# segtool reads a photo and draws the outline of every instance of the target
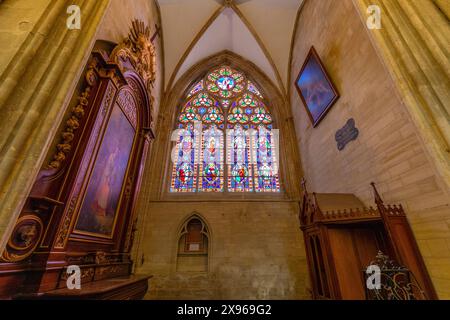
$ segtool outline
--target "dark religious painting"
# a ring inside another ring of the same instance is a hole
[[[120,107],[116,104],[113,109],[98,155],[80,212],[76,227],[77,232],[98,235],[104,237],[112,237],[116,217],[123,184],[135,135],[134,129],[122,111]]]
[[[336,101],[338,99],[339,95],[322,64],[320,59],[313,46],[307,57],[296,81],[296,87],[305,106],[314,128],[321,121],[328,111]]]

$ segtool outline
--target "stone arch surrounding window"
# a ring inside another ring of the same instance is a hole
[[[291,110],[286,93],[280,91],[266,75],[253,63],[230,51],[223,51],[199,62],[184,74],[175,84],[172,88],[168,88],[160,110],[160,116],[157,129],[158,134],[154,144],[154,154],[150,168],[155,174],[149,187],[153,199],[166,199],[176,197],[180,199],[188,196],[193,198],[192,194],[186,195],[174,194],[170,192],[172,182],[173,164],[171,160],[171,155],[174,144],[171,140],[174,128],[180,115],[180,105],[196,83],[200,82],[208,72],[216,67],[225,65],[245,73],[250,81],[258,86],[260,93],[271,103],[267,106],[273,121],[279,130],[279,139],[280,143],[279,150],[279,170],[280,192],[271,193],[239,192],[217,192],[213,194],[204,192],[196,192],[195,198],[236,198],[241,199],[246,197],[261,198],[297,198],[300,194],[299,183],[302,173]]]
[[[210,233],[209,228],[202,217],[195,213],[185,220],[185,221],[180,229],[177,239],[178,240],[177,247],[177,261],[176,268],[177,272],[207,272],[209,263],[210,239]]]

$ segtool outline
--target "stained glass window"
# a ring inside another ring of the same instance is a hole
[[[279,190],[279,179],[276,173],[278,170],[278,165],[275,151],[275,147],[278,139],[277,135],[268,130],[264,125],[260,125],[258,129],[255,133],[256,137],[253,141],[257,141],[253,149],[253,156],[256,160],[254,164],[255,180],[255,190],[258,192],[273,192]]]
[[[249,192],[253,191],[253,179],[251,162],[250,143],[250,136],[248,131],[246,132],[240,124],[236,124],[235,128],[227,131],[228,162],[228,192]]]
[[[199,173],[201,177],[201,181],[199,183],[198,191],[209,192],[218,192],[223,191],[223,181],[224,177],[223,172],[223,152],[224,144],[222,131],[218,129],[216,125],[212,125],[210,128],[203,132],[200,167]]]
[[[181,128],[175,132],[177,137],[177,146],[173,155],[172,155],[174,162],[172,177],[172,181],[171,192],[196,192],[198,161],[196,151],[197,138],[195,132],[193,124],[187,124],[185,128]]]
[[[203,79],[193,85],[187,94],[184,102],[180,107],[180,113],[177,119],[177,130],[172,137],[175,145],[172,155],[173,164],[171,186],[170,192],[280,192],[280,187],[278,169],[278,137],[273,126],[273,120],[268,109],[263,95],[256,85],[241,72],[228,66],[221,66],[207,73]]]

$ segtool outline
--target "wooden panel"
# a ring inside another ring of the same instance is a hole
[[[385,253],[389,253],[385,247],[383,241],[379,238],[383,236],[382,231],[382,225],[375,224],[366,227],[356,228],[352,230],[354,241],[358,255],[361,269],[365,269],[375,258],[379,250]]]
[[[330,241],[330,245],[336,273],[338,277],[340,291],[342,299],[365,299],[365,291],[363,285],[362,277],[358,253],[354,244],[352,231],[342,228],[330,228],[328,231]]]
[[[395,238],[396,246],[401,259],[401,263],[410,269],[413,273],[421,287],[426,292],[428,299],[437,299],[437,296],[430,278],[425,264],[416,243],[409,225],[401,220],[406,220],[406,218],[402,218],[390,218],[390,226]]]
[[[83,285],[81,290],[70,290],[66,288],[55,290],[40,294],[26,295],[19,295],[14,298],[18,300],[24,299],[28,300],[32,299],[55,300],[69,300],[73,299],[77,300],[81,299],[94,300],[123,300],[142,299],[148,290],[148,280],[152,277],[148,276],[127,276],[116,278],[93,282]]]

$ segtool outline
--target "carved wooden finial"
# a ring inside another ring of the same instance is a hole
[[[307,182],[305,178],[303,177],[301,180],[301,185],[304,192],[307,193],[307,191],[306,182]]]
[[[151,34],[150,27],[145,25],[144,21],[134,20],[128,37],[125,41],[117,46],[113,51],[110,58],[111,61],[120,65],[120,61],[129,60],[139,75],[141,76],[145,83],[149,92],[150,92],[156,77],[156,51],[154,46],[151,41]]]
[[[376,204],[382,204],[384,203],[378,191],[374,182],[371,182],[371,185],[374,191],[375,201]]]
[[[132,27],[130,31],[129,38],[133,43],[137,43],[139,41],[139,37],[143,35],[146,39],[150,39],[150,28],[143,23],[145,22],[138,20],[134,20],[132,23]]]

